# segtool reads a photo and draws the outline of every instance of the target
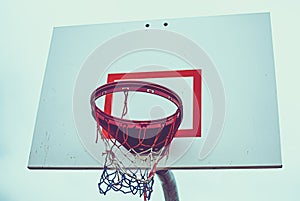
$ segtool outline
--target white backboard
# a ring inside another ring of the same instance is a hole
[[[143,21],[122,23],[59,27],[54,28],[40,100],[28,167],[32,169],[99,169],[103,167],[103,159],[104,145],[95,141],[96,131],[96,123],[91,114],[90,95],[98,87],[109,82],[125,79],[135,79],[156,83],[171,89],[182,98],[184,111],[183,121],[176,136],[172,142],[168,159],[159,164],[159,167],[175,169],[220,168],[276,168],[282,166],[281,157],[276,85],[270,18],[268,13],[253,14]],[[128,118],[153,119],[168,115],[174,109],[165,101],[155,97],[132,94],[129,98],[129,109]],[[113,99],[108,102],[104,99],[98,102],[106,112],[118,116],[122,107],[122,94],[115,94]],[[112,109],[106,109],[107,105],[111,105]]]

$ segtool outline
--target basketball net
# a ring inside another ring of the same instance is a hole
[[[156,167],[159,161],[165,156],[167,160],[169,146],[164,147],[158,151],[154,151],[151,147],[141,152],[136,152],[135,149],[127,149],[122,146],[116,139],[110,138],[104,135],[100,126],[98,124],[97,129],[97,140],[99,134],[105,145],[105,151],[101,155],[105,157],[104,168],[98,185],[100,193],[105,195],[109,190],[120,191],[126,194],[127,193],[138,194],[139,196],[143,196],[145,201],[150,199],[152,191],[153,191],[154,177],[156,171]],[[124,91],[124,102],[123,111],[121,117],[122,120],[128,112],[128,107],[127,103],[128,97],[128,91]]]
[[[101,154],[104,159],[104,168],[98,184],[100,194],[106,194],[109,190],[120,191],[126,193],[138,194],[141,198],[143,196],[145,201],[149,200],[153,190],[154,176],[157,170],[158,163],[163,159],[167,160],[170,145],[182,121],[182,102],[180,98],[177,94],[165,87],[152,83],[140,81],[120,81],[106,84],[97,88],[91,95],[91,100],[92,114],[97,122],[97,132],[96,143],[99,135],[105,146],[105,151]],[[128,111],[128,95],[129,91],[133,91],[152,94],[163,97],[174,103],[177,107],[176,113],[163,119],[143,121],[131,120],[124,119]],[[98,108],[95,102],[99,97],[117,92],[124,92],[124,101],[122,113],[120,118],[111,116]]]

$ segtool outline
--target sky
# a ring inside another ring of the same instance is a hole
[[[168,0],[163,2],[158,0],[146,1],[131,0],[125,1],[120,0],[102,1],[60,1],[56,0],[44,2],[35,0],[21,1],[12,0],[1,2],[0,15],[1,28],[0,47],[0,170],[0,201],[42,200],[115,200],[142,200],[139,197],[117,193],[110,193],[106,196],[100,195],[97,191],[97,184],[100,172],[95,170],[91,171],[83,170],[28,170],[27,165],[46,63],[51,40],[51,36],[53,27],[62,26],[155,19],[174,18],[265,12],[271,12],[272,32],[277,86],[283,169],[233,170],[180,170],[174,171],[181,200],[252,200],[284,200],[293,201],[299,200],[300,175],[299,170],[300,164],[299,157],[300,149],[298,145],[300,138],[299,133],[300,95],[297,89],[300,83],[298,76],[300,72],[300,63],[298,58],[300,42],[299,38],[300,30],[298,21],[300,4],[296,1],[291,0],[281,1],[201,1],[189,0],[176,2]],[[163,200],[163,194],[158,180],[155,184],[152,200]]]

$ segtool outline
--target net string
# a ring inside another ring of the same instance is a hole
[[[125,95],[124,100],[124,104],[122,113],[121,118],[122,120],[127,113],[128,111],[127,99],[128,101],[128,90],[124,90],[124,97]]]

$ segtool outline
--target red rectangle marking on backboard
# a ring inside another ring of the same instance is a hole
[[[167,71],[143,72],[121,73],[114,73],[108,74],[107,83],[110,83],[118,80],[131,79],[138,79],[157,78],[161,78],[184,77],[193,77],[193,89],[194,93],[193,98],[193,116],[192,125],[193,125],[191,129],[181,129],[177,131],[176,137],[201,137],[201,130],[202,96],[202,82],[201,75],[202,72],[199,68],[194,70],[189,70]],[[111,114],[112,112],[112,101],[113,97],[111,93],[105,96],[104,113]],[[198,113],[194,111],[200,111]]]

